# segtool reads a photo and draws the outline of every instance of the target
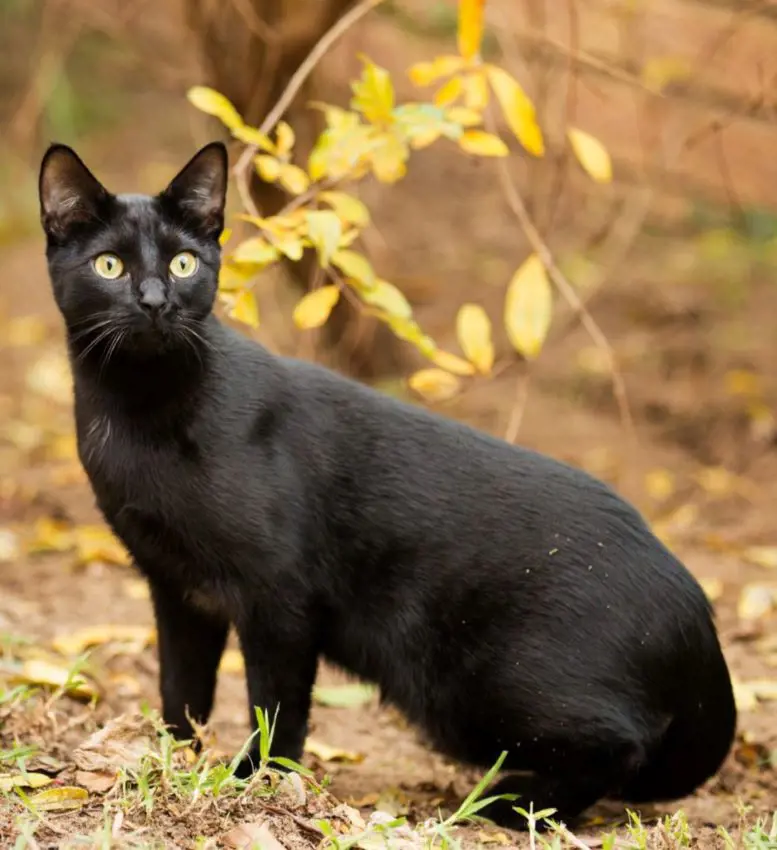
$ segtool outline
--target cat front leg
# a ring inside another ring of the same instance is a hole
[[[296,615],[280,616],[276,608],[271,617],[257,613],[236,623],[238,634],[245,663],[252,730],[257,730],[256,710],[266,710],[271,724],[276,718],[270,755],[300,761],[307,732],[312,690],[316,674],[318,652],[312,624]],[[255,739],[251,750],[241,766],[240,775],[247,776],[255,770],[259,763],[259,742]]]
[[[157,627],[160,665],[160,686],[164,720],[177,738],[194,738],[194,730],[189,718],[199,725],[206,723],[210,715],[213,703],[218,668],[228,635],[229,623],[227,619],[192,603],[178,588],[157,580],[149,580]]]

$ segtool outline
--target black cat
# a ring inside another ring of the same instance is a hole
[[[521,806],[552,807],[567,821],[604,796],[642,802],[686,796],[717,771],[732,744],[736,715],[730,680],[706,597],[684,566],[656,539],[637,512],[604,484],[579,470],[390,398],[317,366],[276,356],[221,324],[211,313],[217,288],[227,175],[225,148],[215,143],[202,148],[159,196],[110,195],[69,147],[53,145],[43,159],[40,180],[42,218],[54,295],[65,320],[74,377],[79,451],[100,508],[150,583],[158,628],[164,718],[180,736],[193,734],[187,714],[202,723],[211,711],[217,668],[230,624],[235,625],[245,659],[250,704],[279,710],[274,753],[298,760],[302,752],[317,661],[322,657],[379,686],[384,699],[400,708],[440,750],[463,762],[488,767],[507,749],[506,773],[493,791],[521,793]],[[487,813],[505,825],[522,826],[523,820],[503,801]]]

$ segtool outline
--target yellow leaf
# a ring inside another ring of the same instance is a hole
[[[409,140],[410,147],[417,151],[430,145],[440,138],[441,134],[441,130],[435,127],[431,127],[426,129],[415,132]]]
[[[486,70],[490,82],[505,118],[513,133],[527,151],[536,156],[542,156],[544,152],[544,143],[542,133],[536,119],[536,111],[534,105],[520,85],[509,73],[498,67],[489,65]]]
[[[364,66],[361,78],[352,84],[353,97],[351,103],[352,107],[362,113],[370,123],[387,123],[391,121],[394,104],[394,90],[390,75],[386,69],[376,65],[366,58],[361,56]]]
[[[472,363],[444,350],[436,349],[429,353],[429,359],[437,366],[447,371],[460,376],[472,376],[475,372],[475,368]]]
[[[527,359],[535,359],[539,353],[549,330],[552,314],[552,293],[544,265],[536,254],[532,254],[521,266],[513,276],[507,290],[504,312],[505,325],[509,339],[514,348]]]
[[[444,84],[435,94],[434,101],[437,106],[443,108],[455,102],[462,92],[463,86],[461,78],[457,77],[453,77]]]
[[[306,211],[307,229],[307,235],[311,242],[318,252],[321,266],[325,268],[329,266],[331,258],[339,246],[342,232],[341,222],[336,213],[331,211],[314,211]]]
[[[394,183],[403,178],[406,173],[406,162],[408,155],[408,148],[398,139],[392,135],[386,135],[383,139],[381,145],[370,153],[370,164],[375,177],[381,182],[389,184]]]
[[[253,237],[244,241],[238,245],[232,255],[232,259],[240,263],[248,263],[264,267],[278,260],[279,256],[278,249],[262,237]]]
[[[465,355],[476,367],[482,374],[488,374],[493,366],[494,360],[494,349],[491,334],[491,323],[485,311],[479,304],[465,304],[460,309],[457,315],[456,330],[459,343]]]
[[[88,801],[89,795],[85,789],[75,786],[62,786],[41,791],[29,798],[29,802],[33,809],[45,811],[66,811],[80,808]]]
[[[344,192],[336,191],[322,191],[319,196],[320,199],[330,205],[340,219],[344,222],[359,226],[364,226],[370,222],[370,215],[366,206],[358,199]]]
[[[719,600],[723,594],[724,586],[722,580],[718,578],[699,578],[699,583],[708,599],[712,602]]]
[[[340,290],[337,285],[329,284],[307,293],[297,304],[293,312],[293,321],[297,327],[304,330],[319,327],[325,323],[340,297]]]
[[[254,293],[247,288],[235,294],[228,311],[228,315],[233,319],[254,328],[258,327],[260,322],[259,317],[258,307]]]
[[[374,289],[376,284],[376,277],[371,265],[367,259],[362,255],[356,252],[346,249],[340,249],[332,256],[332,263],[339,268],[345,276],[351,278],[368,289]]]
[[[463,79],[464,99],[464,104],[466,108],[474,110],[482,114],[489,102],[489,90],[485,74],[481,70],[467,74]]]
[[[295,142],[295,135],[293,130],[289,124],[284,121],[280,121],[277,126],[276,133],[276,149],[279,156],[283,157],[289,154],[293,147]]]
[[[386,280],[377,280],[374,288],[360,292],[363,301],[368,304],[396,317],[408,319],[412,317],[412,308],[404,294],[395,286]]]
[[[761,619],[772,613],[777,601],[777,593],[774,587],[760,584],[747,584],[741,589],[737,607],[737,613],[740,620],[749,622]]]
[[[460,384],[459,380],[455,375],[438,368],[427,368],[415,372],[408,380],[409,387],[429,401],[436,402],[443,401],[451,398],[458,392]]]
[[[459,56],[446,55],[437,57],[432,61],[421,62],[413,65],[409,70],[409,77],[414,84],[420,86],[428,85],[443,77],[451,75],[464,67],[465,61]]]
[[[663,469],[655,469],[646,474],[645,479],[645,486],[648,493],[651,498],[657,500],[663,500],[671,496],[675,489],[675,483],[673,474],[669,470]]]
[[[306,172],[296,165],[288,164],[281,167],[278,180],[283,187],[292,194],[299,195],[306,191],[310,185],[310,181]]]
[[[458,25],[458,46],[459,52],[464,59],[471,60],[479,54],[483,33],[485,0],[459,0]]]
[[[464,107],[453,107],[446,111],[446,118],[452,122],[456,123],[464,127],[471,127],[481,123],[482,117],[478,111]]]
[[[325,762],[339,762],[358,763],[364,760],[364,754],[331,746],[325,743],[311,738],[307,738],[304,747],[305,751]]]
[[[761,378],[755,373],[745,370],[729,370],[725,375],[725,379],[726,392],[731,395],[737,395],[758,398],[762,393]]]
[[[377,692],[375,686],[368,684],[356,682],[342,685],[323,686],[315,685],[313,691],[313,700],[318,704],[324,706],[338,708],[355,707],[363,705],[371,701]]]
[[[770,569],[777,569],[777,547],[771,546],[754,546],[746,548],[743,553],[744,559],[755,565]]]
[[[236,649],[229,648],[224,651],[219,667],[220,671],[226,673],[239,674],[244,672],[245,668],[242,653]]]
[[[30,658],[25,660],[19,669],[14,669],[10,676],[11,680],[17,683],[53,688],[62,688],[68,695],[77,699],[90,700],[96,697],[97,693],[93,684],[80,674],[74,673],[69,666],[58,664],[39,658]]]
[[[219,245],[223,248],[227,243],[231,237],[232,233],[232,229],[225,227],[219,237]]]
[[[261,132],[257,129],[246,125],[232,128],[232,135],[240,141],[248,145],[252,145],[271,154],[277,153],[276,148],[267,135]]]
[[[99,562],[121,566],[128,566],[132,560],[121,542],[105,526],[78,526],[73,531],[77,562],[83,564]]]
[[[686,81],[693,73],[693,65],[684,57],[658,56],[647,60],[642,68],[641,77],[643,84],[653,92],[661,93],[665,87],[674,82]]]
[[[504,142],[497,136],[481,130],[466,130],[458,140],[460,148],[473,155],[502,157],[508,155],[508,149]]]
[[[65,655],[74,656],[79,655],[91,647],[112,642],[130,643],[142,648],[152,644],[155,638],[155,632],[151,627],[113,624],[86,627],[70,634],[57,636],[52,641],[52,646],[56,651]]]
[[[0,792],[9,792],[15,788],[39,788],[50,784],[53,780],[44,774],[32,772],[24,774],[0,775]]]
[[[609,154],[601,142],[591,135],[576,128],[568,128],[568,135],[573,151],[584,170],[598,183],[608,183],[612,181],[612,166]]]
[[[254,162],[257,172],[262,179],[266,182],[273,183],[278,179],[281,172],[282,164],[278,159],[273,156],[263,154],[255,156]]]
[[[201,111],[218,118],[231,130],[243,126],[243,120],[233,105],[225,96],[209,87],[196,86],[188,89],[187,98],[192,104]]]
[[[290,236],[276,239],[274,244],[280,253],[294,261],[300,260],[304,252],[304,247],[300,238]]]

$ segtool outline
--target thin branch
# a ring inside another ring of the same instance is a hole
[[[281,97],[267,115],[259,128],[261,133],[268,134],[283,116],[316,66],[336,42],[353,26],[367,14],[385,0],[362,0],[339,19],[319,40],[291,78]],[[254,156],[258,150],[257,146],[247,145],[233,169],[239,194],[245,209],[255,216],[261,215],[250,194],[249,181],[249,171]]]
[[[516,395],[504,437],[505,441],[510,443],[514,443],[518,435],[522,422],[528,399],[530,386],[530,375],[527,371],[522,369],[518,375],[516,385]]]
[[[585,306],[577,292],[557,265],[550,249],[530,217],[524,202],[514,182],[504,159],[498,157],[496,164],[498,175],[508,204],[518,220],[533,250],[543,263],[553,284],[571,308],[575,312],[594,343],[605,354],[611,374],[614,395],[618,406],[622,422],[632,440],[636,435],[622,375],[618,366],[614,351],[601,329]],[[489,130],[495,131],[493,116],[489,116]]]

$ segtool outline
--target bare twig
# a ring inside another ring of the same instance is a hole
[[[291,78],[288,85],[275,105],[266,116],[259,129],[264,135],[270,132],[293,102],[298,93],[313,70],[340,37],[367,14],[385,0],[362,0],[339,19],[319,40]],[[233,170],[239,195],[245,209],[255,216],[259,216],[259,211],[250,194],[249,181],[250,165],[259,148],[249,144],[243,151]]]
[[[518,375],[516,383],[516,395],[504,437],[505,441],[510,443],[514,443],[518,435],[528,400],[530,385],[530,373],[522,368]]]
[[[599,326],[585,306],[577,292],[557,265],[550,249],[531,218],[504,159],[498,158],[495,163],[506,200],[519,222],[532,248],[544,265],[553,284],[579,318],[595,345],[604,353],[610,369],[613,391],[624,427],[631,438],[635,438],[636,434],[623,380],[613,348]],[[495,122],[491,113],[488,117],[488,124],[491,132],[495,132]]]

